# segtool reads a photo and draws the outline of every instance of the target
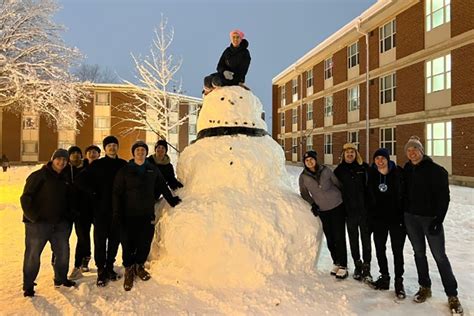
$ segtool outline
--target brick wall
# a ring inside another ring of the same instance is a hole
[[[369,115],[370,119],[378,118],[379,116],[379,86],[379,78],[374,78],[369,81],[369,100],[370,98],[369,104],[370,108],[369,111]]]
[[[416,123],[410,124],[400,125],[396,126],[396,141],[397,163],[402,167],[408,160],[405,153],[404,148],[405,145],[411,136],[415,135],[419,137],[424,147],[425,145],[425,123]]]
[[[56,128],[49,126],[44,118],[40,118],[39,137],[39,155],[38,157],[39,161],[49,161],[53,153],[58,147],[58,134]],[[64,148],[67,149],[69,148]]]
[[[302,76],[298,76],[299,80],[302,85],[298,87],[300,88],[297,90],[301,91],[302,95],[299,98],[299,99],[304,98],[307,96],[306,80],[307,78],[307,71],[305,71],[300,75]],[[301,77],[301,81],[300,79]]]
[[[333,54],[333,84],[336,85],[342,82],[347,81],[347,47],[345,47]]]
[[[3,111],[2,126],[1,134],[2,140],[2,154],[6,154],[10,162],[17,161],[21,161],[21,128],[22,126],[20,117],[7,111]]]
[[[397,59],[399,59],[414,53],[423,49],[424,47],[424,1],[421,1],[399,14],[396,18],[397,23],[396,42],[396,48],[397,46],[396,55]]]
[[[376,28],[369,33],[369,63],[370,71],[379,67],[379,30],[380,29]]]
[[[324,88],[324,61],[319,62],[321,63],[316,64],[313,68],[313,81],[314,83],[313,92],[316,93],[323,90]]]
[[[454,37],[460,34],[468,31],[474,29],[474,1],[470,0],[456,0],[451,2],[451,37]]]
[[[474,128],[473,130],[474,122],[474,117],[470,117],[466,118],[452,119],[452,174],[454,175],[474,177]]]
[[[285,84],[285,102],[286,100],[285,105],[292,103],[292,82],[291,80]]]
[[[278,112],[278,107],[279,109],[281,103],[280,98],[280,88],[276,85],[272,85],[272,119],[271,117],[272,125],[272,138],[278,141],[277,136],[281,131],[280,120],[280,115]]]
[[[347,122],[347,90],[342,90],[334,93],[333,98],[333,123],[334,125],[343,124]]]
[[[292,110],[290,109],[285,111],[285,133],[291,132],[292,130]]]
[[[452,96],[452,105],[457,105],[469,103],[474,103],[474,44],[470,44],[457,49],[456,49],[451,52],[452,66],[451,78]]]
[[[180,125],[178,131],[178,143],[179,147],[178,149],[180,152],[183,151],[186,146],[188,146],[189,142],[189,126],[188,121],[185,121],[185,124]],[[189,111],[189,104],[187,103],[183,103],[179,105],[179,112],[178,110],[179,119],[181,119],[187,115],[188,115]]]
[[[359,48],[359,74],[365,74],[366,66],[366,51],[365,36],[364,36],[360,38],[358,42]]]
[[[324,98],[320,98],[313,101],[313,123],[317,126],[315,127],[320,127],[324,126]]]
[[[320,134],[316,135],[314,135],[313,142],[313,147],[315,151],[316,151],[319,157],[324,157],[324,135]],[[323,161],[323,159],[319,159],[319,161]]]
[[[424,63],[422,62],[403,68],[397,71],[397,114],[401,114],[415,112],[424,110],[424,94],[425,96],[424,87]]]
[[[93,143],[94,120],[93,113],[93,104],[92,99],[82,107],[83,111],[88,115],[83,121],[83,125],[79,128],[79,132],[76,136],[76,145],[80,147],[84,151],[86,147],[87,147]],[[86,154],[83,152],[84,156]]]

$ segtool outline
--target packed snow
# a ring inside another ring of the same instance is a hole
[[[229,314],[236,315],[252,314],[275,315],[426,315],[448,315],[447,301],[432,255],[428,255],[431,270],[433,297],[423,304],[415,304],[411,299],[418,287],[413,255],[409,241],[405,245],[405,282],[408,298],[402,301],[395,299],[392,283],[389,291],[376,291],[350,278],[338,282],[328,273],[332,263],[324,241],[319,260],[312,271],[302,274],[277,275],[268,277],[264,286],[253,289],[230,289],[223,284],[221,288],[206,288],[171,279],[153,267],[152,279],[146,282],[138,281],[131,292],[124,292],[122,281],[111,283],[105,288],[96,288],[96,272],[95,268],[78,281],[78,288],[70,289],[53,287],[53,272],[49,262],[51,257],[50,247],[46,246],[42,258],[42,266],[37,280],[36,295],[33,299],[22,297],[22,266],[24,247],[24,228],[19,200],[26,177],[40,166],[30,167],[12,167],[5,173],[0,174],[0,315],[55,315],[59,314],[76,315],[116,315],[131,314],[148,315],[152,314],[173,315]],[[472,315],[474,308],[474,280],[474,188],[451,186],[451,203],[445,223],[447,252],[459,285],[459,296],[465,310],[465,315]],[[301,171],[301,167],[287,166],[292,189],[297,192],[297,178]],[[377,266],[374,252],[372,263],[372,275],[377,276]],[[75,247],[76,239],[73,231],[70,241],[72,253]],[[390,253],[388,253],[390,272],[393,266]],[[121,256],[119,252],[116,265],[121,264]],[[74,259],[71,255],[71,268]]]

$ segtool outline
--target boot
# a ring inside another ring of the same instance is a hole
[[[125,270],[124,285],[124,289],[125,291],[129,291],[132,289],[134,281],[135,275],[135,269],[133,265],[129,267],[126,267]]]
[[[449,295],[448,300],[449,307],[453,315],[463,315],[463,309],[461,304],[457,296],[450,296]]]
[[[57,288],[59,288],[61,285],[67,287],[71,287],[76,286],[76,282],[75,282],[71,280],[67,279],[63,282],[62,282],[54,280],[54,286]]]
[[[151,277],[151,275],[145,270],[144,265],[136,264],[135,267],[135,272],[136,274],[141,280],[146,281],[150,279]]]
[[[348,274],[348,270],[347,267],[342,267],[340,266],[336,274],[336,278],[339,279],[343,279],[347,278]]]
[[[34,288],[29,288],[25,290],[24,291],[24,297],[34,297],[35,293]]]
[[[113,265],[107,266],[106,265],[106,269],[108,276],[108,278],[112,281],[116,281],[120,279],[120,275],[115,272],[113,268]]]
[[[426,287],[420,286],[418,291],[415,295],[414,297],[414,301],[417,303],[422,303],[432,296],[431,288],[430,287]]]
[[[330,271],[330,275],[335,276],[337,272],[339,269],[339,265],[335,264],[333,264],[333,266],[331,270]]]
[[[89,262],[91,258],[92,257],[88,256],[82,259],[82,264],[81,266],[82,272],[89,272],[90,270],[88,266]]]
[[[108,279],[108,274],[105,268],[99,268],[98,271],[98,275],[96,285],[99,287],[105,287],[107,283]]]
[[[362,279],[364,283],[371,284],[373,280],[373,279],[370,272],[370,263],[363,263],[362,266]]]
[[[355,267],[353,275],[353,278],[358,281],[361,281],[362,279],[362,265],[363,265],[361,260],[357,260],[355,263]]]
[[[83,277],[81,268],[76,268],[75,266],[72,271],[70,275],[69,274],[69,279],[73,280],[77,280]]]
[[[396,295],[399,299],[403,299],[406,298],[406,294],[404,288],[403,282],[403,278],[401,277],[396,277],[395,280],[395,291]]]
[[[380,290],[388,290],[390,285],[390,276],[388,275],[380,275],[376,281],[375,282],[371,282],[370,284],[373,289]]]

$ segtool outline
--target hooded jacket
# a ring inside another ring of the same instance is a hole
[[[368,165],[365,163],[360,164],[355,161],[349,164],[343,160],[336,168],[334,171],[342,186],[342,193],[344,202],[348,216],[354,216],[366,214],[367,210],[366,199],[367,201],[367,182],[368,178],[367,173]]]
[[[245,82],[245,77],[248,71],[251,59],[250,54],[248,48],[249,42],[245,39],[243,39],[238,47],[234,47],[232,44],[224,50],[219,60],[217,67],[217,71],[222,74],[226,70],[230,71],[234,73],[233,79],[231,80],[235,85]]]
[[[156,154],[152,154],[154,155],[150,155],[147,159],[150,163],[157,167],[163,176],[168,186],[173,190],[183,187],[183,185],[176,179],[173,166],[170,161],[170,157],[166,154],[163,160],[161,161],[157,159]]]

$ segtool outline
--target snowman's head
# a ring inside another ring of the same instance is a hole
[[[267,130],[267,126],[262,117],[262,113],[263,107],[259,99],[250,91],[238,86],[228,86],[215,89],[204,98],[204,102],[197,121],[197,130],[198,132],[204,129],[219,127],[240,127],[253,128]]]

